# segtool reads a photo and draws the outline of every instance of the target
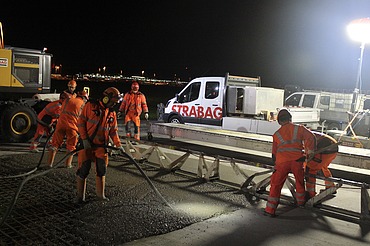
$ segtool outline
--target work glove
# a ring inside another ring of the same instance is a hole
[[[87,139],[83,139],[82,142],[83,140],[83,145],[84,149],[91,149],[91,144],[89,140]]]
[[[149,119],[149,115],[147,111],[144,115],[145,119],[148,120]]]

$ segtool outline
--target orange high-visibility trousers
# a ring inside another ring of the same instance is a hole
[[[293,173],[295,178],[296,186],[296,194],[295,194],[297,205],[304,205],[305,201],[304,171],[303,163],[294,161],[286,161],[288,162],[278,163],[275,166],[275,170],[271,177],[270,186],[270,191],[265,210],[268,213],[274,215],[278,205],[281,193],[281,190],[287,178],[289,173]]]
[[[129,122],[132,121],[134,125],[134,137],[136,140],[140,140],[140,117],[141,116],[137,115],[136,111],[133,111],[129,110],[126,115],[125,118],[126,131],[126,135],[127,137],[131,137],[129,126]]]
[[[308,166],[308,174],[315,175],[321,170],[322,170],[324,177],[332,177],[332,175],[328,167],[332,161],[336,158],[337,154],[338,153],[332,153],[328,154],[319,154],[315,156],[315,158],[321,160],[321,162],[319,162],[312,160],[307,164],[305,162],[305,168],[306,170]],[[316,183],[316,179],[317,178],[309,176],[307,181],[306,184],[306,190],[309,194],[310,197],[314,197],[316,194],[316,188],[315,190]],[[330,181],[326,180],[325,181],[325,187],[327,188],[334,187],[334,183]]]

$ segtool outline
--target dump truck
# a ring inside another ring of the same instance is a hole
[[[201,77],[191,80],[182,90],[166,103],[162,118],[164,122],[203,125],[229,130],[262,134],[271,135],[279,128],[276,118],[278,111],[284,107],[284,90],[275,88],[261,86],[261,77],[255,77],[235,76],[228,73],[223,77]],[[319,129],[320,110],[309,108],[293,108],[288,110],[291,112],[293,122],[305,125],[312,129]]]

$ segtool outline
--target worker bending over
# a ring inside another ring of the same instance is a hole
[[[126,137],[132,137],[129,122],[131,121],[134,126],[134,138],[139,141],[140,139],[140,116],[143,111],[144,113],[145,119],[148,120],[149,116],[148,112],[148,108],[145,95],[139,91],[139,85],[136,81],[131,84],[131,91],[125,94],[122,102],[120,106],[119,110],[124,116],[124,121],[126,132]]]
[[[56,127],[51,143],[51,146],[49,150],[49,154],[48,163],[49,167],[52,167],[54,162],[55,156],[57,151],[61,146],[65,136],[66,138],[66,144],[67,154],[73,152],[76,148],[78,140],[78,134],[77,121],[80,114],[85,104],[89,99],[88,95],[86,91],[82,91],[77,93],[77,98],[66,98],[62,104],[62,109]],[[67,168],[71,168],[72,166],[73,155],[69,155],[65,163]]]
[[[315,148],[315,137],[311,131],[301,125],[292,124],[292,117],[289,111],[285,109],[281,109],[278,114],[277,118],[278,122],[281,126],[273,135],[272,157],[274,164],[274,171],[271,177],[270,186],[270,190],[264,214],[274,218],[277,207],[278,206],[282,188],[290,172],[295,176],[296,188],[295,198],[298,206],[304,205],[306,201],[305,198],[304,173],[303,162],[299,161],[306,155],[311,156]]]
[[[65,93],[61,93],[59,98],[60,99],[55,101],[51,102],[45,106],[43,110],[38,114],[37,121],[38,123],[36,131],[30,146],[29,150],[33,152],[38,152],[37,148],[40,143],[40,140],[46,132],[46,136],[49,137],[60,115],[62,103],[69,96]]]
[[[320,152],[314,156],[308,163],[305,163],[305,173],[307,174],[316,175],[321,170],[326,178],[333,177],[328,167],[332,161],[336,158],[338,151],[338,145],[336,140],[330,136],[322,133],[317,132],[313,132],[316,138],[316,152]],[[306,190],[308,193],[310,198],[314,197],[316,194],[315,186],[316,182],[316,178],[310,175],[306,181]],[[325,185],[326,189],[332,187],[334,187],[334,183],[328,180],[325,180]]]
[[[106,147],[111,139],[116,147],[123,149],[119,138],[116,113],[113,108],[116,104],[120,102],[122,98],[118,89],[111,87],[105,90],[100,100],[94,101],[89,101],[85,106],[78,120],[78,130],[83,143],[84,149],[79,152],[78,157],[78,169],[76,173],[77,177],[77,202],[80,203],[85,201],[86,184],[86,179],[90,171],[92,162],[95,162],[96,184],[96,193],[98,198],[104,200],[109,200],[105,195],[105,180],[108,163],[108,155]]]

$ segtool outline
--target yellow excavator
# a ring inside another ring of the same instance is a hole
[[[33,136],[35,132],[37,124],[37,114],[51,101],[58,99],[55,95],[46,94],[50,96],[40,96],[51,91],[51,61],[52,55],[45,52],[45,48],[43,51],[23,48],[10,47],[4,46],[3,31],[2,25],[0,21],[0,140],[7,142],[28,142]]]

